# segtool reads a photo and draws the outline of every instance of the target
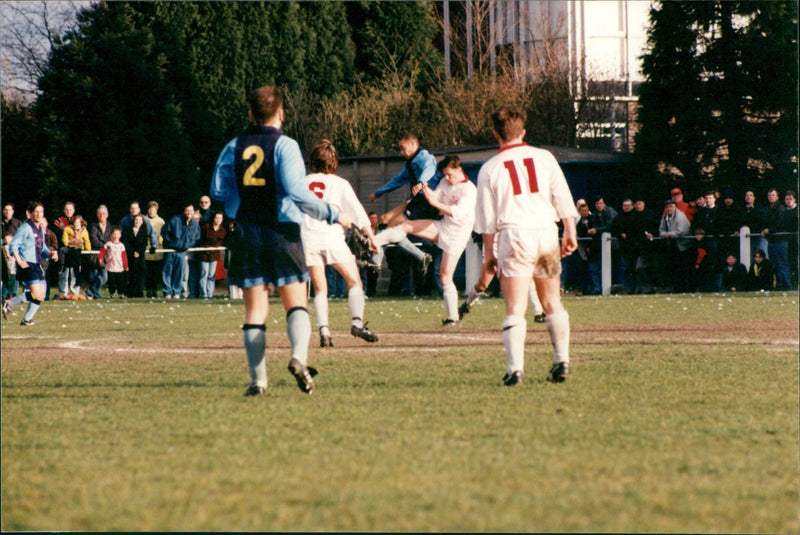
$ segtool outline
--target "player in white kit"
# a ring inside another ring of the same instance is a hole
[[[443,292],[447,317],[441,324],[446,327],[459,325],[458,302],[458,292],[453,280],[453,274],[470,238],[475,219],[475,211],[477,191],[464,172],[460,157],[453,155],[446,155],[437,167],[446,180],[440,180],[434,192],[424,183],[417,184],[413,193],[421,191],[430,205],[444,216],[439,220],[423,219],[406,219],[400,224],[386,229],[376,234],[375,243],[381,248],[385,245],[401,241],[409,234],[432,241],[443,251],[440,267],[439,277]],[[382,252],[374,258],[374,262],[380,266]]]
[[[370,342],[378,342],[378,336],[371,332],[363,321],[365,305],[365,296],[361,279],[354,255],[346,244],[344,230],[342,226],[306,216],[301,225],[301,234],[305,255],[305,260],[315,292],[314,308],[320,335],[320,347],[333,346],[329,327],[328,292],[325,266],[330,265],[341,274],[348,288],[348,303],[352,317],[351,334]],[[331,141],[323,140],[312,149],[308,164],[311,173],[306,178],[306,183],[312,192],[335,208],[337,212],[349,215],[355,225],[361,229],[370,239],[373,250],[377,252],[369,218],[349,182],[334,174],[338,167],[338,154]]]
[[[507,357],[507,371],[501,383],[512,387],[522,382],[524,371],[524,348],[526,333],[525,315],[530,285],[533,280],[546,316],[546,322],[554,349],[553,364],[547,377],[550,382],[563,382],[569,374],[569,347],[570,329],[568,313],[561,303],[560,292],[561,259],[577,249],[575,219],[576,209],[565,178],[554,156],[549,152],[524,143],[526,113],[515,105],[505,105],[492,114],[493,133],[500,146],[500,151],[481,167],[478,177],[478,207],[474,229],[483,236],[486,262],[496,261],[507,313],[503,320],[503,340]],[[557,223],[560,219],[564,228],[563,238],[559,245]],[[496,260],[493,244],[497,242]]]

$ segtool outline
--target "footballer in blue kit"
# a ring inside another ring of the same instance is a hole
[[[305,261],[299,226],[304,215],[349,227],[350,219],[310,192],[305,182],[305,165],[297,142],[282,133],[281,128],[284,120],[283,93],[278,88],[263,86],[253,92],[249,99],[251,124],[245,132],[228,143],[219,155],[213,175],[210,194],[211,198],[224,204],[224,212],[230,222],[228,247],[231,251],[229,282],[242,288],[245,305],[244,343],[247,354],[251,381],[244,395],[250,396],[263,394],[267,388],[266,351],[266,319],[268,315],[268,283],[276,287],[287,315],[287,331],[291,346],[290,370],[302,392],[313,393],[315,370],[307,366],[311,324],[307,306],[307,283],[309,276]]]

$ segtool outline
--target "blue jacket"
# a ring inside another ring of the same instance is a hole
[[[184,215],[175,215],[162,229],[162,236],[165,247],[173,249],[179,252],[185,251],[196,244],[200,237],[200,228],[199,224],[193,217],[187,225]]]
[[[47,247],[43,230],[37,228],[35,235],[32,224],[29,220],[19,226],[9,246],[9,254],[13,255],[16,251],[25,262],[32,264],[40,264],[43,257],[49,256],[50,251]],[[37,252],[37,241],[41,242],[41,249]]]
[[[245,133],[229,142],[219,155],[211,182],[210,196],[214,201],[223,201],[225,214],[229,218],[249,222],[302,223],[305,214],[332,224],[340,220],[336,210],[309,190],[305,181],[306,169],[298,143],[273,127],[253,125]],[[262,202],[257,212],[254,203]],[[248,197],[243,199],[239,192],[244,192]]]
[[[425,150],[421,149],[409,160],[407,160],[402,170],[385,184],[376,190],[374,194],[376,198],[395,190],[407,183],[411,189],[418,182],[426,183],[429,189],[434,190],[442,177],[437,172],[435,157]]]

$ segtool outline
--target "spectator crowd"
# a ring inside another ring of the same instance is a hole
[[[110,222],[108,209],[104,204],[97,207],[94,221],[89,225],[72,202],[65,203],[62,213],[49,224],[44,220],[47,249],[59,252],[57,261],[42,260],[47,285],[45,299],[100,299],[102,289],[106,286],[109,298],[144,297],[158,297],[160,291],[165,298],[209,298],[215,295],[217,278],[224,278],[223,260],[224,256],[223,242],[226,236],[222,213],[213,213],[209,196],[202,196],[195,210],[195,203],[188,203],[183,212],[165,220],[158,215],[159,205],[154,201],[148,202],[146,215],[137,201],[131,202],[128,214],[115,225]],[[3,207],[2,229],[3,243],[3,299],[11,297],[19,291],[14,260],[8,253],[8,246],[22,223],[15,215],[15,205],[6,202]]]
[[[570,282],[577,281],[577,292],[590,295],[601,294],[601,235],[606,232],[612,236],[612,283],[625,293],[745,291],[798,289],[798,214],[795,191],[786,191],[782,198],[775,189],[768,190],[765,204],[758,204],[754,191],[747,190],[740,205],[731,189],[709,190],[690,201],[684,200],[682,189],[676,187],[671,190],[659,213],[648,208],[642,198],[627,198],[622,201],[619,212],[608,206],[600,195],[594,198],[594,211],[584,199],[577,202],[578,218],[579,255],[566,259],[562,277],[562,286],[569,287]],[[749,227],[751,266],[747,267],[739,262],[741,228]]]
[[[752,189],[745,192],[740,204],[731,189],[707,191],[692,200],[685,200],[682,189],[675,187],[658,212],[647,207],[643,198],[624,198],[618,210],[606,204],[602,196],[593,197],[591,206],[582,199],[577,202],[579,252],[563,260],[562,287],[588,296],[601,294],[601,254],[603,233],[610,233],[612,240],[612,284],[625,293],[787,290],[798,288],[798,216],[796,192],[770,189],[761,203]],[[138,201],[131,202],[129,212],[114,226],[105,205],[98,206],[90,224],[71,201],[64,204],[62,213],[46,226],[47,248],[58,252],[58,261],[43,260],[47,282],[46,299],[99,299],[104,286],[111,298],[163,296],[167,298],[212,298],[216,292],[216,280],[224,279],[228,253],[222,248],[227,234],[222,213],[214,213],[209,196],[202,196],[197,204],[187,203],[182,212],[167,219],[160,218],[158,202],[150,201],[144,214]],[[391,273],[388,292],[394,295],[404,293],[426,293],[436,287],[434,279],[414,270],[415,264],[402,250],[387,250],[387,260]],[[4,203],[2,213],[3,263],[3,299],[13,297],[19,290],[13,256],[8,255],[8,245],[23,221],[15,217],[15,205]],[[749,227],[751,266],[739,262],[740,230]],[[374,271],[366,269],[361,272],[367,296],[376,294],[378,277]],[[336,296],[341,282],[331,272],[331,296]],[[438,261],[436,248],[422,240],[421,247]],[[369,213],[374,230],[378,231],[378,214]],[[237,288],[230,288],[231,296],[238,297]]]

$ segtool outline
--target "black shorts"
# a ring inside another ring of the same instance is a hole
[[[270,226],[253,223],[238,223],[235,231],[226,242],[231,251],[228,279],[229,283],[243,288],[247,288],[272,283],[277,287],[298,282],[307,282],[309,278],[298,224],[286,223]]]
[[[438,220],[442,218],[442,215],[439,210],[431,206],[423,194],[419,193],[411,199],[411,200],[406,206],[404,213],[405,217],[410,220]]]
[[[45,284],[46,282],[45,276],[41,266],[39,264],[29,263],[27,268],[17,267],[17,281],[27,287],[33,284]]]

